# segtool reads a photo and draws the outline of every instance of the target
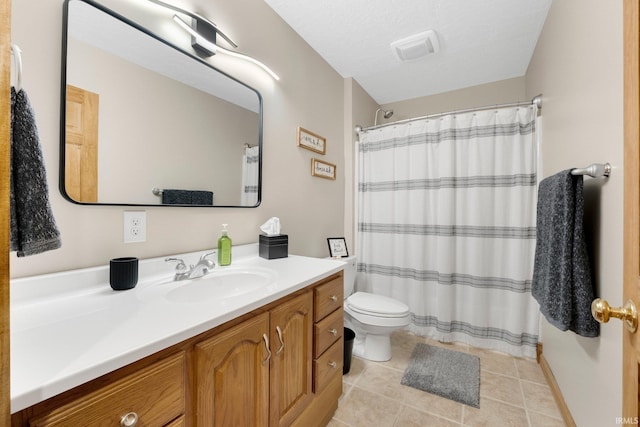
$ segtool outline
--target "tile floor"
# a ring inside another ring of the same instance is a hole
[[[362,426],[369,427],[473,427],[477,426],[560,427],[565,425],[549,387],[538,364],[534,360],[517,358],[497,352],[475,348],[462,344],[443,344],[403,331],[392,334],[392,359],[387,362],[372,362],[354,357],[348,374],[343,377],[343,392],[338,409],[328,427]],[[408,364],[412,350],[417,342],[423,342],[473,354],[480,357],[481,374],[480,397],[480,410],[400,384],[404,371]]]

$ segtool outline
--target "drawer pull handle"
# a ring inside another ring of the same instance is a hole
[[[120,426],[124,427],[134,427],[137,425],[138,421],[138,414],[134,412],[130,412],[126,414],[121,418]]]
[[[332,362],[328,362],[328,366],[329,366],[334,369],[337,368],[337,363],[334,361],[330,361]]]
[[[280,343],[280,348],[276,351],[276,355],[279,355],[283,350],[285,345],[283,341],[281,328],[278,326],[276,326],[276,329]]]
[[[269,340],[266,334],[263,334],[263,338],[265,345],[265,346],[267,353],[267,357],[264,359],[263,359],[262,363],[265,364],[268,362],[272,354],[269,347]]]
[[[328,298],[334,302],[337,302],[337,296],[335,295],[333,295]]]
[[[332,330],[331,328],[328,332],[334,336],[338,335],[337,334],[337,331],[334,327]]]

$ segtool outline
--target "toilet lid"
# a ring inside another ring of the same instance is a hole
[[[409,313],[409,309],[407,305],[397,300],[385,296],[362,292],[357,292],[347,298],[346,302],[349,308],[354,311],[359,313],[366,314],[375,315],[383,317],[404,317]]]

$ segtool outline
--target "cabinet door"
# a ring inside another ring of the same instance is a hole
[[[268,346],[269,320],[268,313],[263,313],[234,327],[196,345],[194,354],[196,367],[196,376],[195,380],[197,393],[196,400],[197,410],[196,419],[198,427],[229,426],[239,427],[244,426],[268,426],[269,404],[269,350]]]
[[[277,307],[270,312],[271,346],[273,353],[271,364],[270,426],[287,426],[304,410],[312,398],[312,365],[313,299],[311,290]]]

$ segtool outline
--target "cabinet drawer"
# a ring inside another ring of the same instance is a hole
[[[314,393],[320,393],[331,381],[335,375],[342,375],[343,359],[343,339],[341,336],[329,349],[318,358],[314,360]]]
[[[344,291],[342,274],[341,276],[334,279],[324,284],[314,288],[314,321],[316,322],[322,319],[335,310],[343,305],[343,295]]]
[[[314,325],[314,358],[318,357],[330,346],[343,335],[343,309],[340,308],[329,315]]]
[[[105,386],[89,394],[30,421],[30,426],[55,427],[81,426],[85,427],[102,426],[119,426],[124,415],[130,413],[137,413],[138,425],[150,426],[163,426],[173,421],[178,421],[185,409],[185,360],[184,353],[179,353]]]

